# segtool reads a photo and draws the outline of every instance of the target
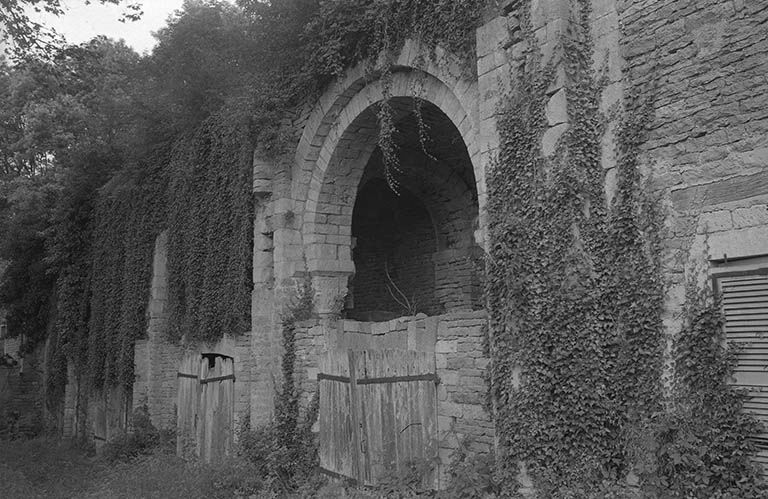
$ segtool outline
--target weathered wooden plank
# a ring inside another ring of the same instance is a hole
[[[318,452],[320,467],[332,472],[328,452],[331,442],[329,438],[331,431],[329,424],[329,411],[331,407],[329,403],[329,397],[330,381],[326,380],[318,380],[319,401],[318,414],[318,422],[320,430],[318,438],[319,447]],[[329,372],[328,363],[328,354],[327,352],[319,357],[318,365],[320,372]]]
[[[197,412],[198,414],[196,427],[195,446],[195,452],[198,458],[204,459],[204,450],[203,446],[206,420],[205,399],[205,395],[204,386],[198,383],[196,392],[197,396]],[[197,358],[199,376],[203,377],[208,374],[208,360]]]
[[[411,461],[423,458],[431,459],[437,456],[437,438],[436,391],[434,378],[421,376],[435,372],[434,353],[399,350],[374,350],[329,352],[321,363],[321,371],[335,376],[320,381],[321,466],[334,473],[355,478],[366,484],[376,484],[386,474],[402,470]],[[387,382],[359,384],[361,378],[382,380]],[[355,383],[345,383],[337,380],[346,375]],[[425,478],[427,486],[435,484],[433,476]]]
[[[350,455],[352,462],[352,476],[360,482],[364,482],[364,469],[362,465],[362,455],[360,446],[360,442],[362,425],[362,409],[357,384],[357,357],[354,351],[350,349],[348,352],[350,402],[350,410],[351,434],[352,449]]]
[[[371,484],[371,467],[368,437],[369,432],[368,429],[369,424],[368,417],[369,406],[368,405],[369,391],[367,387],[359,385],[359,378],[363,377],[367,377],[367,360],[365,351],[357,352],[350,351],[350,373],[354,368],[356,384],[356,389],[358,400],[358,408],[356,432],[357,436],[360,460],[359,466],[360,480],[363,484]]]
[[[196,421],[198,406],[198,379],[200,367],[197,356],[186,356],[180,361],[179,372],[188,375],[178,378],[177,407],[177,455],[184,457],[190,457],[196,453],[197,432]]]
[[[234,378],[234,362],[232,358],[228,357],[222,357],[221,381],[216,382],[219,386],[219,397],[220,403],[218,406],[219,412],[218,416],[219,422],[219,436],[221,443],[219,447],[218,456],[222,458],[231,454],[233,443],[234,417],[234,384],[236,381]]]
[[[433,382],[425,382],[420,383],[422,393],[420,396],[420,416],[422,423],[422,446],[425,458],[436,460],[438,456],[439,439],[437,421],[437,385]],[[421,368],[428,372],[436,372],[436,362],[434,353],[429,353],[425,352],[421,354]],[[435,465],[431,478],[429,476],[430,486],[437,487],[438,471]]]
[[[380,431],[378,437],[381,441],[382,453],[382,474],[392,473],[396,460],[396,451],[395,428],[396,424],[393,409],[393,388],[391,384],[379,385],[381,404],[380,403],[381,417],[381,422]],[[390,368],[382,351],[373,351],[371,356],[375,366],[377,367],[377,376],[389,376],[392,374]]]

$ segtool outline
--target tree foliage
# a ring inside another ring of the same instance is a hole
[[[10,55],[17,59],[27,59],[31,57],[47,57],[53,54],[62,45],[62,41],[55,31],[51,30],[34,19],[33,13],[45,13],[57,16],[63,15],[65,11],[61,0],[1,0],[0,5],[0,41],[8,42],[5,55]],[[138,20],[142,15],[141,4],[124,0],[97,0],[103,4],[125,5],[125,10],[120,19],[122,22]],[[91,0],[82,0],[87,5]]]

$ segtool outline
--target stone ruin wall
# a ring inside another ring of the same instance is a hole
[[[176,411],[179,364],[186,356],[201,357],[203,353],[216,353],[231,357],[234,361],[235,387],[235,428],[242,426],[249,417],[251,399],[250,386],[253,374],[254,364],[251,352],[251,339],[248,333],[235,337],[226,335],[215,344],[193,345],[177,345],[167,341],[166,334],[168,325],[167,294],[168,279],[167,270],[167,233],[163,232],[157,237],[154,253],[152,279],[148,309],[149,316],[147,338],[136,342],[135,351],[135,379],[132,398],[133,409],[146,406],[152,423],[159,428],[175,428],[177,415]]]
[[[682,304],[683,272],[689,259],[768,254],[768,107],[763,96],[768,95],[768,5],[756,0],[651,0],[629,1],[593,0],[590,22],[595,48],[593,67],[608,76],[600,107],[605,113],[619,105],[633,85],[655,81],[655,115],[640,159],[668,210],[665,271],[671,283],[665,323],[672,333],[678,325],[676,318]],[[298,367],[304,407],[316,387],[317,359],[332,331],[339,332],[332,317],[334,297],[345,293],[344,279],[352,274],[350,249],[345,242],[351,234],[352,208],[326,197],[310,200],[307,193],[320,191],[313,169],[318,161],[327,163],[332,152],[323,147],[334,127],[322,121],[326,113],[343,122],[345,109],[363,89],[351,71],[348,79],[335,83],[318,104],[324,114],[305,109],[294,118],[298,153],[286,163],[276,164],[254,158],[255,225],[254,229],[252,333],[237,340],[240,358],[247,364],[236,383],[251,381],[250,388],[238,395],[238,414],[249,412],[255,426],[270,420],[282,350],[279,317],[303,281],[311,280],[316,291],[318,320],[299,324],[297,331]],[[436,326],[435,352],[440,363],[441,438],[451,424],[457,434],[473,435],[480,446],[492,443],[492,426],[481,409],[486,387],[481,381],[487,360],[482,357],[483,312],[474,312],[480,282],[457,289],[457,283],[476,273],[461,250],[444,248],[434,254],[436,296],[448,313],[426,319],[402,319],[381,323],[342,321],[344,335],[398,335],[420,321]],[[445,68],[425,67],[448,84],[460,103],[471,103],[467,117],[456,121],[465,138],[474,129],[474,139],[466,144],[477,173],[490,165],[499,144],[496,129],[497,107],[518,69],[527,42],[519,37],[519,9],[523,2],[502,2],[501,10],[491,11],[477,31],[477,81],[445,76]],[[137,381],[134,394],[143,394],[159,419],[170,422],[175,393],[176,350],[164,345],[151,328],[148,341],[137,345],[137,374],[147,373]],[[569,1],[531,0],[530,5],[534,33],[545,60],[558,61],[558,38],[566,35],[572,14]],[[555,143],[569,125],[562,70],[550,90],[542,151],[551,155]],[[606,173],[606,195],[611,200],[616,187],[615,137],[618,118],[614,115],[603,138],[602,163]],[[486,182],[482,174],[476,179],[480,209],[476,226],[482,240],[486,218],[483,208]],[[371,152],[355,142],[342,141],[337,144],[351,159]],[[434,87],[447,114],[457,115],[456,104]],[[408,44],[398,63],[412,64],[414,48]],[[342,181],[334,192],[340,196],[358,187]],[[300,139],[304,129],[318,130],[316,136]],[[314,202],[315,214],[309,217],[307,207]],[[360,137],[372,131],[359,129]],[[450,446],[441,449],[443,458]],[[395,92],[400,84],[396,74]]]

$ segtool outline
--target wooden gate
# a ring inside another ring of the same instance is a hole
[[[436,459],[438,454],[436,377],[434,353],[399,350],[350,351],[332,351],[322,358],[318,376],[320,395],[320,468],[332,476],[345,476],[367,485],[374,485],[386,474],[402,470],[409,463],[424,459]],[[427,478],[432,484],[436,478],[432,476]]]
[[[213,354],[187,356],[181,362],[178,374],[177,425],[177,455],[185,457],[195,456],[206,462],[218,461],[231,452],[233,439],[234,399],[234,366],[232,358]]]

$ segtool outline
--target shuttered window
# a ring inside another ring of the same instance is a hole
[[[721,293],[725,324],[726,341],[737,348],[737,364],[735,369],[733,382],[735,386],[745,391],[749,397],[745,403],[745,410],[749,411],[768,428],[768,273],[763,269],[741,269],[736,265],[718,268],[722,273],[715,275],[715,282]],[[768,476],[768,429],[754,437],[758,450],[755,459],[763,466],[764,475]]]

